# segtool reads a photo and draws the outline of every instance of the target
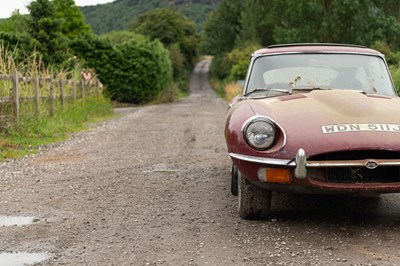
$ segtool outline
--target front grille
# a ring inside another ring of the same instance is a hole
[[[400,167],[379,167],[375,169],[361,168],[348,167],[346,168],[342,167],[340,168],[326,168],[326,176],[327,182],[334,183],[385,183],[400,182]]]
[[[360,183],[387,183],[400,182],[400,167],[396,167],[392,166],[388,167],[379,166],[374,169],[369,169],[365,167],[349,167],[325,168],[325,178],[326,182],[335,183],[347,183],[351,184]],[[400,159],[400,152],[393,151],[371,150],[366,150],[364,151],[353,151],[339,152],[320,155],[308,158],[311,161],[349,161],[354,160],[377,159]]]
[[[339,160],[345,161],[348,160],[376,159],[400,159],[400,152],[395,151],[375,150],[362,150],[358,151],[351,151],[339,152],[323,154],[308,158],[310,159],[308,160],[315,161]]]

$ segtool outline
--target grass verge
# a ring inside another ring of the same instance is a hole
[[[37,152],[39,146],[46,144],[53,143],[67,139],[72,133],[84,130],[89,128],[90,123],[97,122],[108,119],[114,116],[112,104],[109,100],[102,97],[93,97],[79,100],[68,104],[56,111],[52,117],[46,115],[36,118],[29,115],[24,115],[20,117],[18,124],[3,131],[0,135],[0,161],[19,158],[29,154]]]

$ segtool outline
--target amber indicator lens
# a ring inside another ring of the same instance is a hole
[[[265,175],[265,181],[269,183],[291,183],[291,172],[289,169],[271,168],[266,168]]]

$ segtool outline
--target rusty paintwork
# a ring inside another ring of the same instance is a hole
[[[260,153],[275,158],[292,159],[299,148],[305,149],[309,156],[317,154],[350,149],[381,149],[400,150],[400,131],[386,132],[377,130],[367,132],[359,131],[324,134],[321,127],[325,125],[356,124],[391,124],[400,125],[400,98],[394,97],[373,97],[352,91],[346,91],[332,90],[330,91],[315,91],[305,94],[300,98],[291,99],[286,96],[256,100],[246,100],[238,103],[229,111],[226,132],[229,152],[244,153],[248,155],[259,156],[260,152],[256,152],[243,143],[243,137],[240,131],[245,120],[256,114],[266,116],[275,121],[283,128],[286,135],[286,145],[278,151],[271,154],[270,150]]]
[[[375,150],[400,151],[400,99],[396,96],[391,97],[378,95],[371,95],[349,90],[315,90],[310,92],[259,99],[249,99],[235,100],[228,111],[225,130],[225,136],[229,153],[264,158],[283,159],[289,162],[287,166],[293,169],[296,154],[300,148],[305,150],[307,157],[333,152],[356,150]],[[275,184],[268,184],[258,181],[257,172],[260,167],[267,167],[268,165],[245,161],[232,157],[233,162],[246,178],[260,186],[273,190],[279,190],[306,193],[377,193],[400,192],[400,182],[390,183],[362,183],[346,184],[325,182],[317,177],[325,174],[316,169],[308,173],[306,179],[298,179],[292,173],[292,181],[291,185]],[[266,116],[277,125],[277,140],[273,146],[265,151],[257,151],[248,146],[244,139],[242,129],[244,123],[251,117],[257,115]],[[313,46],[309,47],[283,47],[272,49],[263,49],[255,52],[255,56],[268,54],[293,52],[293,48],[298,52],[323,51],[350,52],[367,53],[382,56],[379,52],[366,48]],[[400,161],[393,157],[393,161],[400,163]],[[329,160],[324,162],[330,164]]]

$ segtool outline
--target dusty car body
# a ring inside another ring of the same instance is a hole
[[[270,214],[271,191],[279,191],[299,193],[338,194],[365,195],[400,192],[400,100],[397,95],[383,55],[375,50],[359,46],[327,44],[294,44],[274,46],[255,51],[252,55],[242,95],[236,97],[230,105],[227,115],[225,130],[225,136],[229,155],[232,160],[232,170],[231,189],[232,193],[239,196],[239,213],[242,218],[261,218]]]

